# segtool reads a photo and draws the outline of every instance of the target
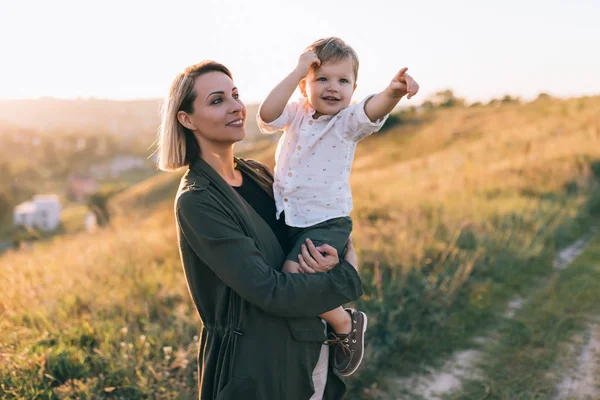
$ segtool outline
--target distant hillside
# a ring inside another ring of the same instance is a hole
[[[111,201],[111,206],[116,213],[121,214],[130,214],[138,211],[144,213],[150,209],[160,205],[166,202],[170,205],[173,199],[179,184],[179,180],[184,172],[184,170],[176,172],[162,172],[135,185],[116,195]],[[244,158],[250,158],[260,160],[272,168],[274,165],[274,156],[275,144],[267,141],[263,141],[243,150],[236,150],[236,156]]]
[[[355,199],[355,212],[368,214],[397,207],[397,193],[381,189],[391,184],[396,188],[401,188],[402,204],[414,206],[422,202],[454,204],[465,200],[475,192],[489,203],[504,200],[496,192],[511,190],[507,196],[531,195],[533,185],[539,190],[553,191],[582,173],[583,164],[600,158],[600,129],[597,118],[600,108],[600,96],[571,99],[543,99],[524,104],[511,103],[472,107],[455,107],[434,109],[414,114],[409,119],[400,115],[396,124],[383,133],[376,134],[359,144],[353,169],[352,180],[354,191],[362,194]],[[173,195],[178,177],[173,174],[162,174],[123,193],[120,202],[121,206],[153,204]],[[257,159],[273,168],[275,144],[266,141],[236,152],[238,156]]]
[[[158,125],[159,107],[160,101],[155,99],[130,101],[120,101],[96,99],[86,99],[68,100],[49,98],[42,98],[31,100],[0,100],[0,121],[5,121],[13,125],[32,129],[41,132],[60,130],[73,131],[78,130],[108,132],[125,136],[130,136],[154,131]]]
[[[168,173],[164,172],[137,184],[118,194],[111,200],[111,207],[118,213],[129,213],[138,210],[146,210],[166,201],[172,200],[177,189],[183,172]]]
[[[160,122],[160,108],[162,99],[154,99],[122,101],[99,99],[82,99],[70,100],[50,98],[14,100],[0,100],[0,136],[4,133],[19,130],[19,133],[30,133],[34,131],[40,134],[57,130],[71,132],[81,130],[88,132],[108,132],[122,137],[141,136],[155,136]],[[259,133],[255,118],[259,105],[248,104],[247,132],[249,140],[256,137]]]

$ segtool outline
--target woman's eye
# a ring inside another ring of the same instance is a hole
[[[220,98],[216,98],[210,103],[213,104],[220,104],[222,101],[222,99]]]
[[[236,100],[238,100],[240,96],[238,95],[240,94],[237,93],[233,94],[233,98]]]

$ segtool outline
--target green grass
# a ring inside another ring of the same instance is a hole
[[[363,366],[359,374],[350,380],[356,398],[387,399],[385,393],[396,390],[385,377],[407,376],[431,366],[441,366],[447,356],[460,349],[473,348],[475,338],[503,325],[507,301],[517,295],[527,297],[537,282],[553,274],[552,262],[559,242],[572,241],[588,231],[592,220],[566,219],[556,212],[548,214],[541,213],[530,215],[507,215],[489,223],[495,225],[485,234],[464,226],[451,237],[436,233],[446,247],[425,249],[427,257],[419,268],[412,268],[409,273],[401,275],[392,267],[377,262],[363,273],[366,295],[356,304],[370,316],[367,357],[368,362]],[[553,218],[561,222],[552,226]]]
[[[402,376],[417,372],[429,365],[440,365],[449,354],[458,349],[472,347],[472,338],[501,323],[507,300],[518,294],[525,295],[534,283],[552,273],[552,261],[557,250],[588,231],[591,223],[590,215],[599,213],[598,156],[584,149],[586,141],[598,142],[600,130],[582,103],[574,100],[570,102],[503,106],[495,109],[438,110],[413,132],[413,126],[402,126],[396,131],[407,135],[380,135],[359,148],[352,190],[361,196],[356,202],[358,242],[361,248],[367,295],[357,304],[370,314],[367,362],[350,382],[353,398],[385,399],[389,375]],[[560,118],[538,118],[549,109],[584,111],[585,117],[571,126]],[[464,138],[447,146],[441,143],[458,134]],[[484,135],[472,134],[484,130]]]
[[[600,313],[600,234],[596,236],[585,251],[566,269],[554,272],[543,287],[535,292],[524,307],[513,320],[507,321],[500,333],[500,340],[488,352],[482,365],[485,379],[468,381],[460,394],[447,397],[454,399],[542,399],[551,398],[560,379],[555,368],[562,354],[569,349],[567,345],[573,335],[583,330],[590,321]]]
[[[7,254],[1,259],[5,285],[0,303],[0,388],[11,398],[96,398],[100,396],[124,398],[137,398],[156,393],[162,398],[193,398],[196,382],[194,363],[197,350],[193,336],[198,334],[199,322],[188,296],[174,243],[174,231],[159,229],[169,218],[160,212],[134,228],[125,226],[70,238],[55,238],[52,243],[40,243],[28,252]]]

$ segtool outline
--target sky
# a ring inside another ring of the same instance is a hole
[[[66,98],[87,97],[125,99],[164,97],[174,76],[190,65],[208,58],[221,62],[231,69],[242,98],[248,103],[260,102],[276,84],[292,70],[304,48],[317,39],[328,36],[339,36],[355,49],[360,59],[360,68],[355,99],[383,90],[398,70],[405,66],[421,86],[421,92],[411,102],[418,104],[437,91],[450,89],[468,101],[485,101],[507,94],[529,99],[542,92],[561,97],[600,94],[600,0],[514,0],[492,1],[460,0],[449,1],[355,0],[334,1],[244,0],[147,1],[128,0],[78,1],[58,0],[46,1],[0,0],[0,99],[47,97]]]

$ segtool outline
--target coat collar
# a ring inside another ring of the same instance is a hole
[[[199,158],[190,166],[189,172],[193,170],[194,174],[188,174],[187,184],[193,190],[206,190],[214,202],[216,202],[215,206],[220,207],[222,212],[228,215],[240,225],[246,234],[254,239],[258,247],[265,255],[270,257],[271,265],[280,265],[284,257],[283,252],[273,232],[268,225],[244,198],[221,177],[207,162]],[[273,181],[272,176],[267,167],[255,161],[234,158],[238,169],[246,173],[245,177],[252,179],[273,198],[272,185]]]
[[[231,195],[236,191],[205,161],[199,157],[190,165],[190,169],[201,176],[195,180],[194,185],[199,188],[205,189],[212,183],[223,192]],[[274,197],[272,187],[273,179],[267,168],[263,165],[255,161],[234,157],[234,161],[236,164],[236,168],[255,181],[272,198]]]
[[[223,178],[205,161],[201,158],[197,157],[195,161],[188,167],[199,175],[200,175],[200,179],[196,179],[194,185],[200,188],[204,189],[208,187],[210,183],[212,183],[222,190],[224,190],[228,188],[232,190],[231,188]]]

